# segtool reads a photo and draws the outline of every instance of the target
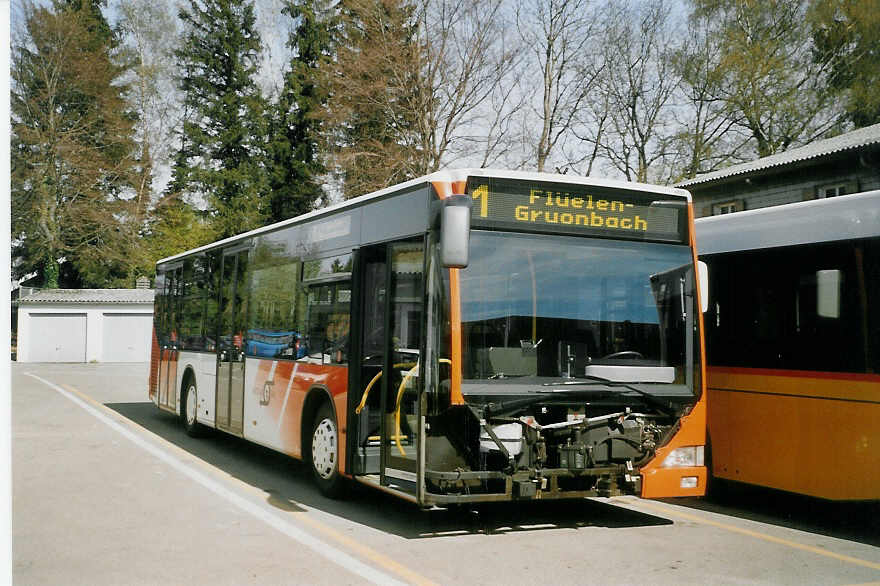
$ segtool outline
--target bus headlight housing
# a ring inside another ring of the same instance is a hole
[[[704,446],[687,446],[674,449],[667,455],[663,462],[662,467],[666,468],[677,467],[695,467],[704,465]]]

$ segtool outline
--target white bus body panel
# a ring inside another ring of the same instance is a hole
[[[182,386],[184,375],[188,369],[195,373],[196,379],[198,404],[197,411],[197,422],[211,428],[215,427],[216,363],[216,355],[208,353],[180,351],[178,359],[177,382],[178,396],[176,408],[176,413],[180,413],[182,396],[185,391]]]
[[[244,414],[245,416],[243,434],[246,439],[282,452],[289,452],[291,448],[289,441],[285,441],[284,434],[290,434],[284,427],[285,422],[291,424],[291,410],[293,406],[294,382],[300,362],[280,361],[248,357],[245,370]]]
[[[198,400],[199,406],[197,414],[197,421],[208,427],[215,427],[216,372],[217,364],[216,354],[210,354],[202,353],[198,355],[198,365],[196,371],[197,375],[198,393]]]

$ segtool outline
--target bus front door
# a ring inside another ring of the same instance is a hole
[[[421,338],[423,283],[423,243],[419,241],[369,247],[361,250],[361,317],[359,390],[355,412],[357,419],[357,447],[353,465],[357,474],[378,475],[381,484],[414,494],[416,490],[419,423],[417,392],[419,381],[419,350]]]
[[[424,293],[424,242],[420,241],[396,243],[389,246],[388,278],[389,290],[386,320],[390,355],[389,365],[390,375],[387,379],[383,407],[386,416],[383,432],[386,439],[383,443],[382,464],[382,483],[413,494],[417,492],[418,454],[422,427],[418,400],[421,383],[420,374],[420,350],[424,317],[423,311]]]
[[[219,309],[220,323],[220,334],[217,347],[216,427],[220,429],[238,435],[243,434],[243,408],[245,356],[245,339],[247,308],[246,300],[248,249],[224,253],[221,272],[220,301]]]

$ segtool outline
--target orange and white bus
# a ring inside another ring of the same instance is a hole
[[[154,343],[149,389],[151,399],[162,410],[178,415],[191,435],[211,427],[310,462],[315,481],[325,494],[335,496],[349,478],[425,506],[475,502],[632,494],[654,497],[703,494],[706,476],[703,460],[705,421],[702,328],[690,195],[680,189],[552,175],[479,169],[440,172],[158,261]]]
[[[832,500],[880,500],[880,190],[862,193],[700,219],[695,222],[701,259],[708,264],[711,277],[706,329],[708,361],[708,425],[712,476]]]

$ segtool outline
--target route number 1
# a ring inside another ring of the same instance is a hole
[[[473,200],[480,200],[480,217],[485,218],[488,216],[488,204],[489,194],[487,185],[481,185],[473,190],[472,195]]]

